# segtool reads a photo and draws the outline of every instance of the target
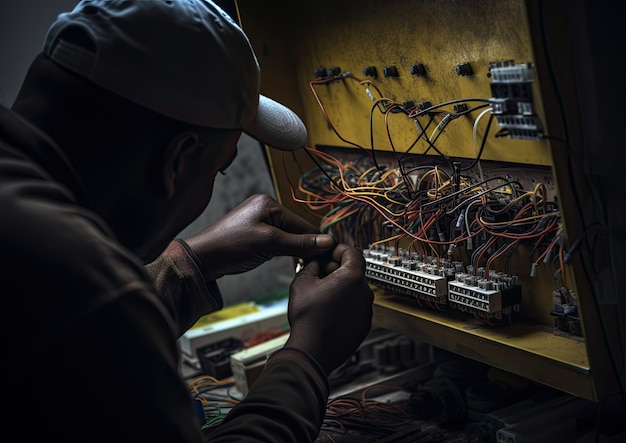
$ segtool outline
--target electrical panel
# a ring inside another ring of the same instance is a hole
[[[605,327],[617,328],[609,319],[597,325],[598,307],[575,255],[581,231],[576,215],[576,198],[581,186],[564,149],[581,142],[569,138],[558,122],[575,111],[555,99],[554,69],[568,70],[567,61],[551,59],[546,37],[546,16],[558,21],[560,1],[545,8],[541,1],[511,0],[443,1],[397,0],[388,2],[351,0],[306,2],[237,0],[238,16],[259,58],[263,93],[293,108],[303,119],[310,133],[306,149],[292,153],[267,149],[278,197],[283,204],[341,240],[362,249],[367,265],[366,275],[376,294],[374,324],[584,398],[598,401],[617,390],[619,368],[609,347],[622,348],[618,333],[607,344]]]

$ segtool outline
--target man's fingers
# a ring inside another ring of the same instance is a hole
[[[327,234],[294,234],[281,232],[274,243],[275,255],[285,255],[304,258],[312,258],[329,251],[335,246],[336,242],[332,236]]]
[[[315,226],[303,218],[277,203],[274,203],[269,209],[270,223],[280,229],[287,232],[297,234],[319,234],[319,229]]]
[[[349,246],[345,244],[338,244],[332,252],[332,256],[333,260],[341,264],[342,267],[345,266],[352,268],[356,268],[365,269],[365,260],[363,256],[361,251],[353,247]]]
[[[316,260],[312,260],[307,262],[306,261],[302,268],[295,277],[298,278],[310,278],[312,277],[319,278],[320,274],[320,263]]]

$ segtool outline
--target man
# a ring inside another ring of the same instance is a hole
[[[209,441],[305,442],[314,440],[322,423],[329,391],[327,376],[353,353],[370,330],[373,295],[364,277],[364,260],[358,250],[338,243],[267,196],[253,196],[205,231],[185,240],[174,237],[203,211],[211,198],[214,177],[232,162],[242,130],[276,149],[302,148],[308,135],[300,119],[289,109],[259,94],[259,66],[245,34],[221,9],[207,0],[85,0],[51,24],[42,52],[32,64],[12,108],[0,107],[0,262],[3,303],[2,422],[0,440],[8,441],[204,442],[187,387],[178,372],[176,339],[201,316],[224,306],[215,281],[224,275],[242,273],[277,255],[304,257],[306,264],[291,283],[288,312],[290,335],[285,347],[273,354],[248,394],[208,436]]]

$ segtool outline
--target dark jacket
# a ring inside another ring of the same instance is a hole
[[[176,340],[200,316],[223,307],[221,296],[214,282],[206,283],[182,245],[174,240],[160,258],[147,266],[120,244],[102,219],[92,210],[86,193],[66,158],[51,139],[5,107],[0,107],[0,294],[2,301],[2,404],[0,440],[8,442],[47,441],[80,442],[207,442],[195,415],[189,388],[180,375]],[[327,379],[315,361],[296,349],[283,349],[273,354],[245,399],[237,404],[218,427],[212,428],[207,441],[313,442],[322,422],[329,392]]]

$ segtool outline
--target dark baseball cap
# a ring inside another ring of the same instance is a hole
[[[308,138],[306,127],[296,113],[280,103],[260,94],[260,71],[257,59],[246,34],[221,7],[208,0],[81,0],[71,12],[61,13],[49,29],[44,44],[44,51],[54,62],[88,79],[95,84],[116,94],[156,112],[187,123],[213,128],[240,129],[261,142],[278,149],[291,150],[302,148]],[[94,49],[90,50],[64,39],[65,32],[77,28],[87,34],[93,42]]]

